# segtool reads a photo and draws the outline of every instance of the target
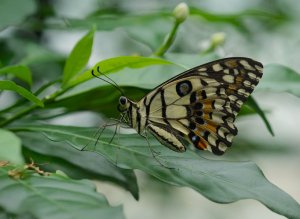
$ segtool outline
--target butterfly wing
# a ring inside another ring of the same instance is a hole
[[[263,64],[248,58],[226,58],[202,65],[189,70],[172,78],[156,88],[142,99],[139,104],[144,117],[145,125],[163,144],[176,151],[184,151],[185,149],[182,143],[182,138],[184,137],[199,149],[212,151],[215,154],[220,155],[224,153],[227,148],[231,146],[233,137],[237,134],[237,129],[234,123],[236,117],[242,105],[253,91],[262,76]]]

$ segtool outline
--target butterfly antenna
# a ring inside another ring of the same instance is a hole
[[[120,93],[123,97],[124,95],[124,94],[123,90],[117,85],[118,84],[106,75],[101,72],[99,68],[99,67],[98,65],[97,70],[101,77],[102,76],[103,76],[107,78],[107,79],[102,78],[98,76],[94,73],[94,70],[91,71],[91,74],[95,77],[101,80],[102,80],[116,88]]]

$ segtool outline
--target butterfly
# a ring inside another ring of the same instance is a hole
[[[233,137],[237,135],[238,131],[234,123],[237,115],[243,104],[251,94],[261,78],[263,74],[263,65],[259,62],[253,60],[249,58],[239,57],[231,57],[218,60],[201,65],[188,70],[168,80],[155,88],[136,103],[123,95],[119,99],[118,110],[129,119],[126,120],[130,127],[135,129],[141,135],[145,137],[149,130],[162,144],[177,152],[182,152],[186,151],[186,140],[200,150],[207,150],[217,155],[222,155],[225,151],[232,143]]]

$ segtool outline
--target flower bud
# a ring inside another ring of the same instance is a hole
[[[211,38],[211,45],[214,47],[216,47],[220,45],[223,45],[225,41],[225,36],[226,36],[224,32],[220,32],[213,34]]]
[[[175,18],[178,23],[182,23],[186,19],[189,14],[189,8],[186,3],[182,3],[178,4],[175,8],[173,12],[173,14]]]

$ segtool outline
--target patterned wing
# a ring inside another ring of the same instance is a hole
[[[184,137],[199,149],[212,151],[215,154],[220,155],[224,153],[227,148],[231,146],[233,137],[237,134],[237,129],[234,123],[236,117],[242,105],[253,91],[262,76],[262,64],[251,59],[247,58],[226,58],[199,66],[185,72],[167,81],[155,89],[143,98],[140,102],[141,110],[145,116],[144,120],[146,121],[145,127],[149,127],[151,132],[163,143],[174,150],[179,151],[184,151],[181,137]]]

